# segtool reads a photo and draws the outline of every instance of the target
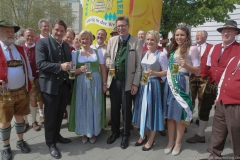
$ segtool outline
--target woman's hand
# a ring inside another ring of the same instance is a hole
[[[75,74],[77,75],[86,71],[86,70],[85,66],[81,66],[80,68],[76,69]]]
[[[148,69],[148,75],[150,76],[154,76],[154,71],[153,71],[150,69]]]
[[[180,57],[179,65],[182,67],[187,69],[188,66],[186,62],[185,63],[185,59],[181,58]]]

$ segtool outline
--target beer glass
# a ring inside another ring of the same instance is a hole
[[[11,101],[12,100],[9,87],[8,88],[8,83],[2,82],[2,93],[1,94],[3,98],[3,101]]]
[[[142,73],[142,78],[141,83],[142,85],[146,85],[148,82],[148,75],[149,77],[148,71],[148,67],[147,66],[143,66],[142,70],[143,68]]]
[[[90,63],[85,63],[86,77],[88,79],[92,79],[92,75],[91,72],[92,74],[91,67]]]
[[[177,63],[173,63],[172,66],[172,72],[174,75],[179,74],[179,64]]]
[[[111,61],[110,59],[109,66],[109,72],[112,77],[115,76],[115,66],[114,61]]]
[[[69,79],[75,79],[76,63],[72,62],[70,62],[70,69],[68,73],[69,73]]]

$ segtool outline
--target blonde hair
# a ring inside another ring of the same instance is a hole
[[[160,40],[160,37],[159,32],[158,32],[154,30],[149,30],[151,31],[148,31],[146,35],[145,42],[146,42],[148,34],[149,35],[152,35],[156,40],[158,44]]]
[[[93,39],[93,35],[91,31],[89,30],[83,30],[79,33],[78,37],[78,41],[80,41],[83,34],[88,34],[90,37],[91,42],[92,40],[91,44],[92,43],[94,38]]]

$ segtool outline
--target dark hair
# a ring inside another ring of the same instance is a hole
[[[55,20],[52,24],[52,28],[54,28],[56,24],[60,25],[64,27],[65,31],[67,30],[67,26],[65,22],[62,20]]]
[[[118,21],[123,21],[124,19],[127,23],[128,25],[129,23],[129,18],[126,16],[121,16],[117,17],[116,21],[116,25]]]
[[[102,28],[98,30],[97,33],[100,31],[106,32],[105,33],[107,37],[107,31],[104,29]]]
[[[190,31],[186,25],[187,24],[181,23],[175,28],[171,43],[170,44],[168,51],[168,57],[170,57],[170,54],[178,48],[178,45],[175,38],[175,34],[177,30],[181,30],[185,32],[186,34],[186,39],[183,45],[180,50],[180,57],[181,55],[184,59],[186,57],[187,53],[190,48],[192,44]]]
[[[73,29],[71,28],[67,28],[67,31],[66,32],[72,33],[74,38],[75,38],[75,33]]]

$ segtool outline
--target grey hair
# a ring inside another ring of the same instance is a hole
[[[50,22],[46,19],[40,19],[38,22],[38,28],[40,29],[42,27],[42,23],[45,22],[47,22],[50,26]]]
[[[20,29],[17,33],[18,39],[20,36],[24,36],[25,29]]]
[[[25,32],[30,31],[34,32],[36,35],[36,31],[35,30],[31,28],[27,28],[26,30],[25,28],[24,35],[25,33]]]
[[[208,32],[204,30],[200,30],[198,31],[197,32],[197,33],[202,32],[203,33],[203,37],[208,37]]]

